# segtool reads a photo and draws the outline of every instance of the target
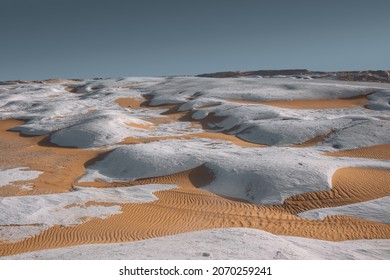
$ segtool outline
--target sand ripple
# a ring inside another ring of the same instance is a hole
[[[330,190],[318,192],[312,192],[294,196],[286,199],[283,206],[291,213],[298,213],[309,210],[319,208],[340,206],[379,198],[390,195],[390,170],[386,169],[366,168],[343,168],[336,171],[333,176],[332,181],[333,188]]]
[[[295,109],[323,109],[346,108],[351,108],[359,106],[364,106],[368,101],[367,96],[372,93],[360,95],[348,98],[330,99],[303,100],[292,100],[268,101],[260,102],[240,100],[229,100],[229,101],[238,103],[251,104],[258,104],[278,107],[282,108]]]
[[[75,148],[63,148],[50,143],[44,136],[24,137],[20,137],[19,133],[8,131],[7,130],[25,123],[24,121],[14,120],[0,120],[0,148],[1,152],[0,163],[0,167],[10,168],[14,167],[27,166],[31,169],[43,172],[37,179],[27,181],[1,188],[0,193],[1,196],[17,195],[28,195],[56,193],[68,191],[78,179],[84,174],[86,165],[93,163],[98,156],[104,154],[104,150],[83,150]],[[24,184],[33,186],[32,190],[25,190],[17,188]]]
[[[332,216],[320,221],[303,219],[290,213],[292,208],[281,206],[278,210],[271,206],[259,206],[227,199],[197,188],[197,185],[206,183],[213,179],[213,174],[204,165],[194,169],[166,176],[139,180],[131,183],[124,182],[107,184],[103,182],[95,182],[94,186],[107,187],[119,187],[131,184],[138,185],[142,184],[157,183],[165,184],[174,183],[180,186],[180,188],[154,193],[158,198],[156,202],[140,204],[122,204],[122,214],[113,215],[106,219],[92,219],[82,224],[69,227],[63,227],[55,226],[34,237],[15,243],[8,243],[0,245],[0,255],[8,255],[37,250],[84,244],[122,242],[139,240],[197,230],[215,228],[238,227],[247,227],[261,229],[277,234],[301,236],[329,240],[362,239],[367,238],[390,238],[390,226],[357,218],[338,216]],[[350,181],[356,174],[362,173],[360,169],[350,176],[345,176],[345,172],[351,172],[351,170],[342,170],[340,174],[335,174],[335,183],[338,189],[340,184],[343,190],[332,196],[324,197],[328,204],[333,200],[343,203],[349,203],[345,198],[344,191],[351,188],[361,179],[366,177],[373,178],[378,176],[381,171],[368,170],[354,181]],[[323,207],[325,203],[318,203],[314,207]],[[202,183],[193,179],[203,177]],[[365,189],[365,183],[361,183],[361,188]],[[379,182],[386,183],[386,178]],[[377,196],[382,192],[377,190]],[[321,195],[317,198],[323,200]],[[301,201],[302,205],[307,201]]]
[[[386,160],[390,160],[390,144],[381,144],[383,145],[378,145],[367,147],[352,149],[329,153],[324,154],[328,156],[343,157],[367,158],[381,159]]]

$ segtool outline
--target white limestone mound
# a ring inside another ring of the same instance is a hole
[[[369,220],[383,223],[390,224],[390,196],[386,196],[378,199],[352,204],[336,207],[315,209],[303,212],[297,215],[304,218],[313,219],[323,219],[327,216],[332,215],[341,215],[352,216]]]
[[[120,111],[100,111],[98,112],[94,112],[86,118],[80,118],[76,124],[53,133],[50,138],[50,141],[61,146],[69,146],[83,148],[87,148],[98,147],[117,143],[121,141],[133,131],[138,129],[128,125],[127,123],[132,123],[144,125],[150,125],[150,123],[127,115]]]

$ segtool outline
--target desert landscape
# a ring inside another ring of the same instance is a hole
[[[304,70],[267,71],[225,72],[192,76],[105,78],[0,82],[0,259],[390,259],[390,71],[320,72]]]

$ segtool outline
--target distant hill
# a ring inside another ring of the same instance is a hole
[[[221,78],[247,77],[250,76],[275,77],[286,76],[300,78],[317,78],[321,79],[323,78],[340,80],[351,81],[378,82],[390,83],[390,70],[375,70],[353,71],[324,72],[318,71],[313,71],[305,69],[287,69],[285,70],[269,70],[247,71],[232,71],[220,72],[204,74],[197,75],[198,77]]]

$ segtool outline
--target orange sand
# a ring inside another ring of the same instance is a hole
[[[360,168],[343,168],[336,171],[332,178],[332,183],[333,187],[331,190],[316,192],[305,193],[300,195],[292,196],[284,201],[283,208],[294,214],[313,209],[328,207],[333,207],[366,201],[379,198],[390,195],[390,169]]]
[[[120,106],[124,108],[138,109],[140,108],[143,101],[137,99],[131,98],[120,98],[116,100],[116,103]]]
[[[349,98],[331,99],[304,100],[298,100],[268,101],[260,102],[240,100],[228,100],[231,102],[241,103],[248,104],[259,104],[291,109],[322,109],[345,108],[351,108],[365,105],[368,101],[367,97],[368,93],[364,95],[361,95]]]
[[[191,170],[161,177],[139,180],[133,183],[135,185],[153,183],[177,184],[181,188],[165,191],[161,191],[154,193],[158,198],[156,202],[139,204],[126,204],[122,205],[123,214],[113,215],[106,219],[92,219],[80,225],[64,227],[55,226],[34,237],[28,238],[20,242],[0,244],[0,255],[11,255],[30,251],[84,244],[89,244],[133,241],[204,229],[234,227],[244,227],[261,229],[277,234],[309,237],[330,240],[360,239],[369,238],[390,238],[390,226],[383,224],[350,217],[334,216],[321,220],[308,220],[290,214],[285,211],[279,211],[266,206],[258,206],[241,202],[232,201],[195,187],[210,182],[212,174],[206,167],[202,166]],[[128,182],[116,186],[124,185],[129,186]],[[105,184],[100,181],[95,184]],[[203,181],[199,183],[201,177]],[[109,184],[111,188],[114,184]]]
[[[161,114],[165,117],[149,118],[145,118],[144,120],[152,123],[157,126],[163,124],[180,121],[184,121],[189,122],[194,127],[201,127],[206,130],[212,126],[209,124],[214,124],[222,121],[227,117],[221,116],[215,116],[215,114],[211,113],[203,119],[199,120],[194,120],[191,116],[190,111],[178,111],[181,104],[177,105],[165,105],[155,106],[151,108],[167,109],[168,110]],[[157,137],[143,138],[144,139],[139,138],[129,137],[125,139],[122,143],[132,144],[153,142],[162,140],[175,139],[186,139],[207,138],[220,140],[229,141],[236,145],[243,147],[264,147],[268,145],[254,143],[247,141],[241,139],[236,136],[225,133],[209,132],[201,132],[203,133],[198,133],[176,136]],[[148,105],[146,101],[145,106]]]
[[[376,145],[368,147],[359,148],[346,150],[323,154],[329,156],[342,157],[346,157],[367,158],[373,158],[377,159],[390,160],[390,144],[384,144],[380,145]]]
[[[224,116],[217,116],[213,113],[209,113],[206,117],[200,120],[193,120],[189,111],[177,111],[182,104],[174,105],[176,104],[170,105],[163,105],[155,106],[151,108],[168,109],[162,114],[165,117],[149,118],[145,118],[144,120],[152,123],[158,126],[159,125],[179,121],[185,121],[190,122],[192,126],[207,129],[213,128],[213,125],[223,121],[227,118]],[[242,139],[235,135],[228,134],[224,132],[222,133],[207,132],[203,133],[200,133],[175,137],[154,137],[143,139],[136,139],[132,137],[127,138],[121,143],[127,143],[129,144],[153,142],[161,140],[174,139],[183,139],[206,138],[225,140],[242,147],[264,147],[269,145],[251,142]],[[313,146],[322,141],[333,132],[328,132],[326,133],[315,137],[303,143],[291,146],[295,148],[301,148]],[[239,127],[233,127],[230,131],[237,129]],[[144,102],[144,106],[148,106],[148,102]]]
[[[75,82],[75,80],[62,79],[54,78],[55,79],[50,79],[39,81],[45,84],[58,84]]]
[[[203,133],[187,134],[188,135],[173,136],[157,137],[141,138],[127,137],[121,144],[130,144],[147,143],[159,141],[164,140],[170,140],[174,139],[179,140],[183,140],[203,138],[214,139],[219,140],[228,141],[236,145],[243,147],[263,147],[267,145],[258,144],[245,141],[242,140],[233,135],[223,134],[225,133],[205,132],[201,132]]]
[[[309,147],[313,146],[322,141],[332,133],[333,132],[328,132],[322,135],[317,136],[303,143],[299,144],[297,144],[290,147],[294,148],[302,148]]]
[[[13,183],[8,186],[0,188],[0,196],[19,195],[25,195],[55,193],[68,191],[73,185],[85,172],[85,165],[94,161],[92,160],[106,151],[98,150],[83,150],[75,148],[62,148],[49,143],[44,136],[22,137],[16,132],[7,131],[7,129],[23,124],[23,121],[13,120],[2,120],[0,123],[0,148],[1,152],[0,163],[0,168],[30,167],[30,169],[44,172],[37,179]],[[22,190],[16,187],[24,184],[33,185],[34,187],[32,191]]]
[[[223,104],[219,102],[219,103],[212,104],[208,105],[202,105],[204,106],[195,107],[198,109],[203,109],[212,108],[217,106],[221,104]]]
[[[152,124],[133,123],[127,122],[125,124],[129,126],[142,129],[146,129],[148,130],[154,127],[153,126]]]

